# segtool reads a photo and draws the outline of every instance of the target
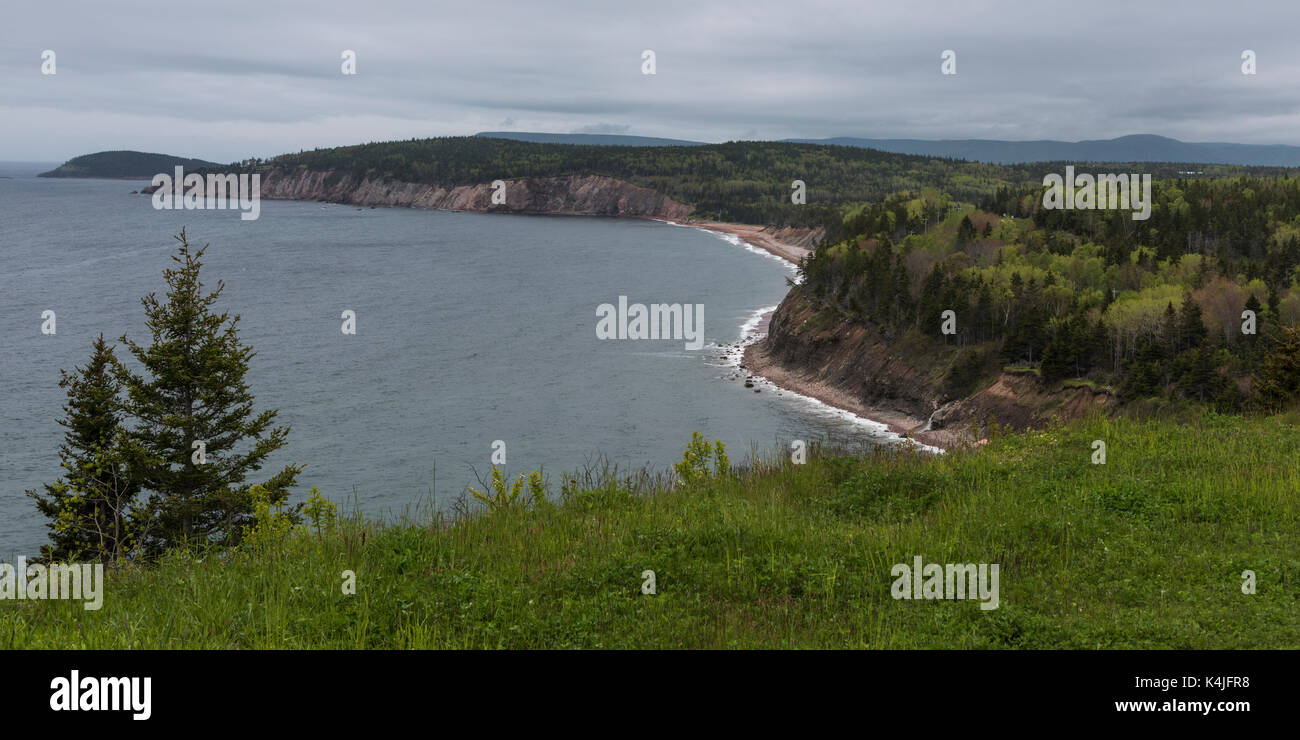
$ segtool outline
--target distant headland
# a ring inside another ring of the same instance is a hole
[[[143,179],[148,179],[160,172],[170,172],[178,165],[191,172],[203,169],[224,168],[228,165],[197,159],[180,157],[166,154],[122,150],[101,152],[74,157],[55,169],[40,174],[39,177],[62,178]]]

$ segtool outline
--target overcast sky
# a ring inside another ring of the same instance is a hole
[[[881,2],[601,0],[597,2],[473,0],[450,2],[223,0],[219,2],[6,0],[0,21],[0,160],[56,161],[104,149],[134,149],[227,161],[325,146],[496,130],[622,133],[713,141],[806,137],[1088,139],[1152,132],[1189,141],[1300,144],[1300,1],[1037,2],[896,0]],[[957,75],[940,75],[941,51],[956,51]],[[342,50],[357,52],[357,75],[340,73]],[[1256,51],[1258,74],[1243,76],[1241,54]],[[41,74],[42,50],[56,52],[56,75]],[[656,51],[656,75],[641,74],[644,49]]]

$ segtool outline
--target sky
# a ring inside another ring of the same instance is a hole
[[[1300,4],[1296,0],[1031,2],[906,0],[842,2],[741,0],[549,2],[336,0],[183,3],[88,0],[6,1],[0,12],[0,160],[59,161],[98,150],[133,149],[227,162],[319,147],[495,130],[616,133],[712,141],[850,136],[878,138],[1102,139],[1131,134],[1156,134],[1194,141],[1300,145]],[[955,51],[956,75],[941,74],[943,51]],[[344,49],[356,54],[356,75],[342,74]],[[1244,50],[1255,52],[1256,75],[1242,75]],[[655,52],[655,75],[643,74],[643,51]],[[54,51],[54,74],[42,74],[44,51]]]

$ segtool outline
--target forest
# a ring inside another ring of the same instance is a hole
[[[1124,210],[1053,210],[1042,207],[1042,187],[1009,185],[981,198],[976,207],[956,205],[936,190],[900,194],[846,212],[841,232],[854,235],[813,253],[801,267],[804,282],[796,289],[828,309],[874,327],[889,341],[913,331],[959,349],[947,378],[953,391],[969,391],[981,377],[1006,367],[1037,372],[1045,383],[1082,382],[1114,391],[1122,400],[1182,398],[1226,410],[1282,408],[1296,399],[1300,377],[1300,178],[1229,177],[1216,179],[1170,179],[1155,182],[1152,218],[1136,222]],[[953,311],[954,322],[945,328],[944,311]]]
[[[1059,171],[1057,164],[998,165],[893,153],[855,147],[773,142],[734,142],[696,146],[627,147],[537,143],[480,137],[448,137],[374,143],[285,154],[267,160],[251,159],[236,165],[243,170],[302,169],[374,176],[445,187],[486,183],[499,179],[577,175],[605,175],[647,187],[696,207],[700,217],[744,223],[783,226],[821,226],[839,232],[842,208],[854,204],[880,201],[895,193],[934,187],[965,203],[1020,191],[1041,181],[1044,172]],[[1273,176],[1289,172],[1280,168],[1251,168],[1229,165],[1195,165],[1206,177]],[[1158,178],[1173,177],[1191,165],[1143,164],[1139,170]],[[791,202],[791,184],[801,179],[807,187],[806,205]]]

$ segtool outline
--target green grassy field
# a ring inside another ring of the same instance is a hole
[[[592,486],[554,505],[505,509],[449,523],[410,522],[381,526],[354,518],[320,534],[306,529],[225,555],[174,553],[155,566],[111,570],[101,611],[85,611],[79,602],[0,601],[0,648],[1300,648],[1300,538],[1296,504],[1300,483],[1300,432],[1295,419],[1210,416],[1195,424],[1096,419],[1049,431],[999,438],[977,451],[944,455],[880,454],[865,458],[813,456],[802,466],[785,461],[746,465],[736,476],[712,476],[674,490],[636,491],[617,485]],[[1000,563],[1000,608],[986,611],[975,601],[894,600],[890,568],[917,555],[932,563]],[[1092,464],[1092,441],[1107,442],[1107,464]],[[1257,573],[1257,594],[1242,594],[1243,570]],[[642,594],[644,570],[656,571],[657,594]],[[344,570],[356,572],[356,595],[342,593]]]

